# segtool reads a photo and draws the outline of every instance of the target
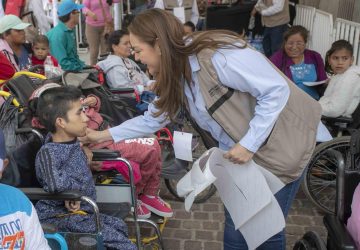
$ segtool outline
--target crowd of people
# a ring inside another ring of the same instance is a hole
[[[77,190],[96,200],[95,184],[92,179],[92,171],[103,169],[116,169],[122,166],[105,162],[99,165],[91,162],[91,149],[105,148],[118,151],[138,168],[141,178],[137,179],[138,217],[149,218],[151,213],[170,218],[174,213],[159,196],[161,164],[161,149],[155,138],[137,139],[154,133],[179,117],[184,112],[191,116],[200,134],[207,133],[220,148],[228,152],[223,157],[236,164],[242,164],[253,159],[280,179],[285,185],[275,196],[286,218],[296,194],[306,167],[316,143],[331,139],[329,132],[321,122],[321,116],[336,117],[351,117],[360,102],[360,67],[354,65],[353,46],[346,40],[336,40],[326,54],[325,62],[318,52],[307,49],[308,31],[302,26],[288,26],[289,19],[288,0],[259,0],[250,15],[261,14],[264,27],[264,55],[247,44],[244,37],[233,32],[221,30],[195,32],[200,21],[197,1],[180,1],[156,0],[150,9],[139,13],[125,30],[112,30],[111,4],[119,2],[115,0],[84,0],[82,5],[70,0],[63,0],[57,10],[59,23],[44,35],[36,35],[29,44],[25,31],[30,25],[14,15],[6,15],[0,18],[0,80],[9,80],[16,72],[26,70],[35,65],[44,65],[46,59],[50,56],[53,65],[67,71],[82,71],[85,67],[95,65],[105,73],[107,86],[111,89],[134,87],[138,92],[149,91],[156,97],[144,114],[112,127],[99,128],[104,121],[99,112],[101,104],[100,99],[93,95],[83,97],[81,91],[74,87],[66,87],[53,83],[45,84],[35,91],[28,102],[32,113],[32,126],[47,131],[46,141],[36,156],[36,176],[45,191],[53,193],[69,190]],[[38,221],[55,224],[60,230],[88,233],[94,231],[93,214],[87,205],[79,202],[39,201],[34,208],[23,194],[11,187],[0,184],[0,193],[12,193],[11,199],[0,195],[0,222],[8,223],[20,216],[26,244],[34,249],[48,249]],[[111,249],[136,249],[135,245],[129,240],[126,225],[121,219],[102,214],[101,221],[105,246]],[[224,250],[247,249],[246,241],[240,231],[236,229],[229,213],[225,208]],[[86,35],[90,50],[90,61],[88,65],[81,61],[77,52],[74,29],[79,22],[81,10],[86,18]],[[283,230],[262,244],[258,249],[285,249],[285,234]],[[8,162],[4,150],[4,139],[0,132],[0,178]],[[30,224],[34,225],[32,241],[28,240],[26,231]],[[99,54],[110,53],[104,60],[98,61]],[[0,238],[0,246],[7,246],[4,238]],[[139,63],[146,65],[146,73],[139,67]],[[27,215],[20,215],[16,211],[25,211]],[[21,204],[18,208],[12,203]]]

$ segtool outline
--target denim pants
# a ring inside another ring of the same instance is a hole
[[[234,224],[229,213],[225,207],[225,218],[224,241],[224,250],[247,250],[248,248],[245,240],[239,230],[235,230]],[[288,184],[274,195],[278,202],[282,210],[286,219],[289,210],[297,192],[302,179],[302,176],[296,180]],[[286,249],[285,233],[284,230],[269,239],[256,249],[260,250],[282,250]]]
[[[269,57],[278,50],[279,50],[282,44],[283,40],[283,34],[287,29],[288,28],[287,24],[283,24],[285,25],[281,25],[273,27],[265,27],[264,29],[263,46],[264,52],[267,57]]]

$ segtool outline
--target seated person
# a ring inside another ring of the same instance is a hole
[[[0,235],[0,249],[29,249],[50,250],[47,241],[44,237],[44,234],[42,229],[35,209],[29,199],[19,190],[13,187],[6,185],[0,183],[0,224],[2,228]],[[6,157],[5,142],[2,130],[0,128],[0,179],[1,179],[3,172],[9,161]]]
[[[112,54],[102,61],[97,64],[104,72],[106,75],[106,79],[108,86],[112,89],[120,88],[125,87],[133,87],[138,86],[138,91],[141,92],[144,88],[143,86],[151,82],[146,75],[134,61],[128,58],[131,53],[131,46],[128,31],[118,30],[109,35],[108,42],[109,48]]]
[[[338,40],[333,43],[326,55],[326,71],[332,75],[324,94],[320,99],[319,102],[322,108],[322,115],[329,117],[337,117],[342,116],[347,117],[351,117],[353,113],[359,104],[360,100],[360,66],[353,65],[353,47],[347,40]]]
[[[37,110],[40,121],[45,127],[50,132],[46,138],[45,144],[41,148],[37,154],[35,166],[37,178],[45,191],[51,193],[74,190],[78,191],[96,201],[96,191],[91,171],[88,165],[90,161],[81,147],[77,137],[85,135],[87,126],[88,119],[84,111],[84,107],[81,103],[81,93],[79,89],[72,87],[51,88],[43,92],[38,101]],[[41,222],[53,224],[61,231],[79,232],[88,233],[94,233],[95,227],[95,216],[92,207],[87,203],[67,201],[47,201],[41,200],[35,205]],[[100,214],[100,218],[104,243],[105,247],[112,249],[132,250],[138,249],[128,238],[127,225],[119,218]]]
[[[195,26],[191,21],[187,21],[189,22],[184,23],[184,31],[185,35],[188,35],[194,32],[195,32]]]
[[[97,149],[106,148],[112,150],[119,151],[123,157],[129,160],[133,165],[134,170],[140,168],[139,171],[141,175],[140,181],[136,183],[136,191],[138,199],[138,205],[137,209],[139,218],[149,218],[152,212],[160,216],[169,217],[173,215],[171,208],[168,208],[163,201],[158,195],[160,186],[162,162],[161,155],[161,149],[158,141],[154,138],[140,138],[127,140],[116,143],[109,141],[103,143],[90,145],[90,149]],[[94,129],[98,130],[103,123],[103,119],[99,113],[101,102],[100,104],[100,99],[93,95],[90,95],[82,101],[83,105],[90,107],[85,111],[89,119],[87,123],[88,128]],[[32,96],[31,106],[33,107],[38,101],[39,96],[41,96],[44,91],[51,88],[59,88],[62,86],[52,83],[46,84],[36,90]],[[35,116],[32,120],[32,126],[38,128],[44,128]],[[106,162],[102,165],[105,168],[111,167],[116,169],[116,163]]]
[[[274,64],[279,69],[300,88],[317,100],[321,97],[316,87],[310,87],[303,84],[305,82],[313,82],[322,81],[327,79],[326,73],[324,69],[324,63],[320,54],[312,50],[306,49],[306,45],[308,37],[308,32],[303,26],[293,26],[284,33],[283,48],[276,52],[270,59]]]
[[[50,44],[50,50],[51,54],[55,57],[61,66],[62,70],[67,70],[80,71],[85,67],[85,63],[78,58],[77,49],[74,30],[79,21],[80,10],[83,8],[83,5],[76,4],[71,0],[64,0],[59,4],[58,9],[59,22],[58,25],[51,29],[47,34]]]
[[[36,35],[34,39],[32,46],[33,54],[31,58],[32,66],[39,65],[44,65],[45,59],[46,61],[47,56],[50,56],[54,66],[57,67],[59,66],[57,61],[49,52],[49,41],[47,37],[43,35]],[[39,73],[44,74],[44,70]]]
[[[30,62],[31,46],[25,43],[26,39],[24,29],[31,25],[28,23],[23,23],[17,16],[11,15],[6,15],[0,19],[0,50],[8,59],[12,64],[14,68],[18,71],[26,69],[30,66]]]

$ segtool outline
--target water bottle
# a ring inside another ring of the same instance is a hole
[[[53,62],[51,58],[52,57],[48,55],[45,60],[44,62],[44,66],[45,76],[48,80],[49,79],[53,78],[53,70],[54,66]]]

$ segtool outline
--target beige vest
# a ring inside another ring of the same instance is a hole
[[[288,183],[298,178],[309,161],[314,150],[317,130],[321,115],[321,107],[317,102],[300,89],[284,75],[278,70],[287,82],[290,89],[290,95],[286,105],[280,114],[269,137],[254,155],[255,162],[264,167],[280,178],[283,182]],[[214,51],[210,49],[203,49],[197,56],[201,70],[197,74],[202,95],[209,113],[235,142],[238,142],[247,132],[249,128],[249,122],[253,117],[256,104],[256,99],[248,93],[228,88],[220,83],[214,67],[211,61]]]
[[[279,12],[274,15],[268,16],[262,16],[262,21],[264,26],[267,27],[273,27],[289,23],[290,19],[289,8],[289,1],[287,0],[285,0],[284,6],[282,11]],[[268,7],[272,6],[273,5],[273,1],[271,0],[263,0],[264,4]]]
[[[173,13],[173,9],[177,7],[184,7],[185,13],[185,22],[190,21],[191,21],[191,17],[192,11],[193,0],[183,0],[183,2],[182,6],[179,6],[178,1],[179,0],[164,0],[164,6],[165,10],[171,13]],[[196,25],[195,23],[194,25]]]

